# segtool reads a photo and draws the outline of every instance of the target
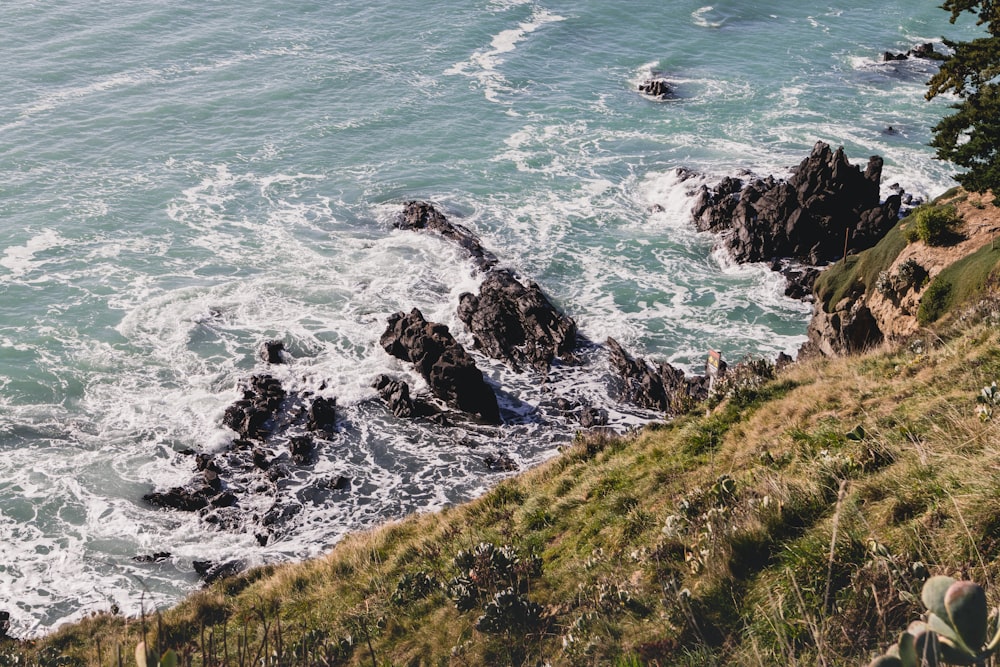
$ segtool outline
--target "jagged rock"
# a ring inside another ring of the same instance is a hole
[[[285,363],[285,356],[286,354],[283,341],[278,340],[267,340],[261,346],[259,353],[262,360],[269,364],[281,364]]]
[[[610,353],[609,360],[621,383],[621,399],[643,407],[666,412],[672,412],[691,401],[700,401],[707,399],[709,379],[705,376],[686,377],[682,370],[675,368],[665,361],[655,367],[642,358],[633,358],[612,338],[608,338],[607,345]]]
[[[295,436],[289,439],[289,448],[293,461],[298,465],[308,465],[312,463],[315,457],[316,444],[310,436]]]
[[[209,506],[218,492],[208,484],[200,486],[184,487],[175,487],[163,492],[153,492],[143,495],[143,499],[154,506],[190,512],[197,511]]]
[[[825,312],[821,303],[816,304],[807,331],[808,339],[798,353],[798,358],[803,359],[820,355],[832,357],[850,354],[864,351],[882,342],[884,337],[875,318],[863,299],[852,295],[841,300],[829,313]]]
[[[936,51],[933,43],[928,42],[916,46],[908,51],[907,55],[918,58],[937,60],[942,60],[946,58],[946,56]]]
[[[498,261],[495,255],[483,248],[475,234],[464,226],[452,223],[430,203],[419,201],[409,201],[404,203],[403,210],[394,224],[395,228],[410,230],[420,230],[427,229],[437,232],[447,239],[456,243],[469,253],[477,267],[483,272],[495,267]]]
[[[591,406],[584,408],[581,412],[579,422],[585,428],[591,428],[608,425],[609,415],[606,409]]]
[[[0,640],[9,639],[10,621],[10,613],[3,609],[0,613]]]
[[[458,317],[469,329],[473,335],[477,348],[488,356],[506,361],[517,367],[521,364],[529,365],[541,372],[546,372],[554,358],[570,353],[575,347],[577,329],[574,320],[558,311],[533,281],[523,285],[509,269],[497,269],[488,273],[481,285],[478,296],[464,292],[459,298]]]
[[[193,568],[206,584],[211,584],[218,580],[234,576],[246,569],[247,565],[245,561],[241,560],[232,560],[221,563],[216,563],[212,561],[192,561]]]
[[[814,284],[821,271],[814,267],[808,267],[798,266],[796,267],[787,267],[781,270],[787,281],[785,295],[791,298],[802,300],[812,297]]]
[[[227,408],[224,415],[223,423],[238,433],[242,438],[263,440],[270,433],[266,424],[280,408],[286,394],[278,379],[265,374],[252,376],[248,384],[243,387],[243,398]]]
[[[413,363],[424,378],[435,396],[465,412],[476,415],[486,423],[500,424],[499,408],[494,392],[485,381],[482,374],[471,357],[450,333],[446,325],[427,322],[418,309],[414,309],[408,314],[398,312],[389,317],[387,328],[381,338],[382,347],[392,356]]]
[[[754,179],[745,185],[737,179],[725,178],[713,191],[702,186],[692,210],[698,230],[722,233],[721,243],[738,262],[767,261],[777,257],[794,259],[816,265],[841,258],[847,239],[849,249],[856,251],[870,247],[879,241],[897,220],[901,201],[898,195],[890,196],[883,205],[879,203],[879,186],[883,161],[878,155],[871,157],[864,172],[849,163],[842,148],[832,151],[829,145],[818,141],[810,156],[802,161],[788,180]]]
[[[419,398],[411,398],[408,383],[395,379],[383,374],[378,376],[372,386],[376,389],[381,399],[395,416],[403,418],[425,418],[445,426],[450,426],[451,424],[439,409],[426,401]]]
[[[373,384],[381,399],[386,403],[393,414],[398,417],[412,417],[415,413],[414,404],[410,397],[408,383],[401,381],[395,380],[384,374],[378,376]]]
[[[498,451],[484,457],[484,463],[490,471],[499,472],[512,472],[518,470],[518,466],[506,452]]]
[[[674,90],[666,80],[659,78],[652,78],[644,81],[639,84],[638,89],[643,94],[662,99],[667,99],[674,96]]]
[[[787,367],[795,361],[791,356],[784,352],[778,353],[775,363],[775,370],[779,371]]]
[[[336,399],[322,396],[317,396],[308,408],[308,414],[307,429],[314,431],[322,431],[331,432],[335,429],[336,419]]]
[[[936,51],[933,43],[928,42],[915,46],[904,53],[895,53],[888,51],[883,52],[883,62],[903,61],[910,57],[923,59],[942,60],[947,56]]]

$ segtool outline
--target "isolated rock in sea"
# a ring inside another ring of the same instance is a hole
[[[485,250],[473,232],[464,226],[452,223],[438,210],[430,203],[419,201],[409,201],[404,203],[404,207],[394,224],[396,228],[408,230],[431,230],[440,234],[445,238],[456,243],[468,252],[479,270],[485,271],[497,265],[498,260],[494,254]]]
[[[912,48],[905,53],[895,53],[888,51],[883,52],[883,62],[903,61],[910,57],[916,58],[936,60],[944,60],[946,56],[936,51],[933,43],[928,42],[917,45]]]
[[[490,357],[507,361],[517,368],[524,363],[545,374],[555,357],[570,353],[576,346],[577,327],[573,319],[563,314],[553,306],[536,283],[530,281],[523,285],[509,269],[497,269],[488,273],[481,285],[478,296],[464,292],[459,298],[458,317],[469,329],[473,335],[477,348]]]
[[[663,100],[668,99],[674,96],[674,91],[670,84],[665,80],[661,78],[652,78],[644,81],[639,84],[638,89],[643,94]]]
[[[446,325],[426,321],[419,309],[414,309],[408,314],[398,312],[389,317],[387,328],[381,338],[382,347],[392,356],[413,363],[424,378],[435,396],[465,412],[477,415],[486,423],[500,424],[499,409],[495,395],[471,357],[450,333]]]
[[[665,412],[674,412],[678,406],[682,406],[693,401],[701,401],[707,399],[709,379],[705,376],[697,376],[687,377],[682,370],[676,368],[665,362],[655,366],[641,358],[633,358],[614,338],[608,338],[607,345],[610,354],[609,359],[612,368],[620,382],[620,396],[622,400],[644,407]]]
[[[516,471],[520,468],[515,461],[506,452],[498,450],[491,454],[486,455],[483,460],[484,463],[489,470],[495,472],[511,472]]]
[[[802,161],[788,180],[754,179],[744,185],[739,179],[727,178],[712,190],[702,186],[692,212],[699,230],[721,233],[720,242],[738,262],[758,262],[781,258],[790,258],[816,265],[832,261],[843,256],[846,239],[849,250],[858,251],[875,245],[897,221],[901,200],[899,195],[891,195],[883,205],[879,200],[879,187],[883,162],[879,156],[871,157],[864,172],[849,163],[842,148],[832,151],[827,143],[817,142],[810,156]]]
[[[287,354],[284,347],[284,343],[279,340],[266,340],[260,347],[259,353],[260,359],[269,364],[282,364],[286,362],[285,357]]]
[[[603,408],[588,406],[581,411],[579,419],[581,426],[588,429],[607,425],[609,421],[609,413]]]

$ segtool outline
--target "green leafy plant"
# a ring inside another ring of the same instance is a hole
[[[951,283],[940,278],[933,281],[921,299],[917,317],[918,321],[924,325],[934,322],[946,312],[953,290]]]
[[[914,621],[887,652],[869,663],[869,667],[935,667],[940,664],[969,665],[982,663],[1000,647],[1000,627],[988,644],[989,616],[985,590],[973,581],[960,581],[948,576],[937,575],[928,579],[923,586],[921,598],[926,609],[925,620]]]
[[[913,230],[917,238],[928,245],[947,245],[955,236],[955,230],[961,220],[953,206],[944,206],[927,205],[919,207],[913,214],[914,222]]]

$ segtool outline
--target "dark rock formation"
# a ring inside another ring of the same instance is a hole
[[[944,60],[947,56],[936,51],[933,43],[928,42],[915,46],[904,53],[895,53],[888,51],[884,52],[882,58],[883,62],[903,61],[911,57],[915,58],[935,60]]]
[[[221,492],[207,484],[193,484],[186,487],[175,487],[163,492],[152,492],[144,495],[143,499],[153,506],[191,512],[200,510],[209,507],[223,507],[235,504],[235,496],[229,492]]]
[[[267,340],[260,347],[259,353],[260,359],[269,364],[280,364],[285,363],[285,356],[286,354],[283,341],[278,340]]]
[[[487,274],[480,287],[479,296],[464,292],[459,298],[458,317],[472,332],[477,348],[488,356],[507,361],[516,368],[525,363],[544,374],[555,357],[568,354],[575,348],[577,329],[573,319],[559,312],[544,295],[538,285],[529,281],[525,287],[509,269],[496,269]]]
[[[661,78],[652,78],[644,81],[639,84],[638,89],[643,94],[663,100],[668,99],[674,96],[674,90],[667,81]]]
[[[258,374],[241,383],[242,397],[225,410],[223,423],[237,432],[238,436],[225,449],[211,454],[188,451],[194,458],[195,476],[185,485],[151,492],[142,497],[153,506],[179,511],[196,512],[204,522],[220,529],[252,532],[266,544],[282,526],[278,523],[267,524],[255,508],[260,506],[260,496],[269,499],[279,516],[293,516],[296,511],[286,509],[298,505],[293,493],[309,493],[310,488],[324,482],[311,479],[299,479],[297,484],[291,484],[294,468],[315,464],[321,444],[335,433],[336,399],[305,392],[287,392],[275,377],[265,374]],[[244,502],[244,496],[255,496]]]
[[[435,396],[465,412],[476,415],[485,422],[499,425],[500,417],[496,397],[471,357],[450,333],[446,325],[427,322],[418,309],[413,309],[408,315],[398,312],[389,317],[387,328],[381,338],[382,347],[392,356],[413,363],[424,378]]]
[[[815,267],[801,266],[785,267],[783,268],[772,266],[772,270],[780,270],[787,280],[785,295],[794,299],[804,300],[812,297],[814,284],[821,271]]]
[[[411,230],[422,230],[427,229],[437,232],[447,239],[458,244],[469,253],[478,269],[485,272],[497,264],[496,256],[484,249],[475,235],[465,227],[448,221],[446,217],[431,204],[419,201],[408,201],[394,224],[395,228]]]
[[[676,368],[665,362],[655,366],[641,358],[637,359],[628,354],[614,338],[608,338],[607,345],[610,353],[609,361],[620,382],[620,391],[621,399],[643,407],[666,412],[674,412],[693,401],[700,401],[707,399],[709,381],[706,376],[686,377],[682,370]]]
[[[269,434],[267,423],[277,412],[286,396],[279,380],[269,375],[253,375],[243,389],[243,398],[226,409],[223,420],[224,424],[238,433],[242,438],[263,440]]]
[[[135,556],[132,560],[137,563],[159,563],[171,558],[172,554],[169,552],[155,552],[151,554],[144,554]]]
[[[193,568],[206,584],[211,584],[218,580],[235,576],[247,568],[246,562],[242,560],[232,560],[221,563],[217,563],[210,561],[192,561]]]
[[[579,420],[581,425],[585,428],[591,428],[608,425],[609,415],[606,409],[591,406],[585,408],[581,411]]]
[[[518,465],[506,452],[500,451],[495,452],[484,457],[484,463],[489,470],[495,472],[512,472],[518,470]]]
[[[384,374],[378,376],[373,384],[380,397],[384,401],[395,416],[404,418],[415,416],[415,406],[410,397],[408,383],[401,381],[395,380]]]
[[[335,430],[336,418],[336,399],[322,396],[317,396],[308,408],[308,415],[307,428],[312,431],[323,431],[331,433]]]
[[[829,357],[840,356],[864,351],[882,342],[884,337],[873,314],[863,300],[854,295],[843,298],[829,313],[825,312],[821,304],[816,304],[807,332],[808,339],[798,353],[798,360],[821,355]]]
[[[843,255],[846,238],[850,250],[858,251],[873,246],[898,219],[900,196],[890,196],[884,204],[879,204],[879,186],[883,161],[874,155],[863,172],[848,162],[842,148],[833,151],[824,142],[817,142],[810,156],[801,163],[787,181],[773,178],[755,179],[744,185],[739,179],[725,178],[713,191],[703,186],[692,211],[699,230],[722,233],[721,243],[738,262],[759,262],[781,257],[819,264],[835,260]]]

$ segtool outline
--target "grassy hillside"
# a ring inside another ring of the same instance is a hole
[[[984,387],[1000,379],[1000,337],[997,302],[979,293],[978,308],[944,316],[938,326],[901,349],[883,349],[859,357],[798,363],[773,376],[748,374],[711,407],[625,437],[587,433],[551,462],[504,482],[474,502],[434,514],[421,515],[346,539],[323,558],[301,564],[264,568],[215,584],[172,609],[139,620],[103,613],[32,643],[0,643],[0,665],[133,665],[135,645],[177,649],[181,664],[200,665],[808,665],[864,665],[920,613],[919,590],[926,576],[943,572],[985,583],[992,606],[1000,601],[1000,461],[1000,406],[976,402]]]

